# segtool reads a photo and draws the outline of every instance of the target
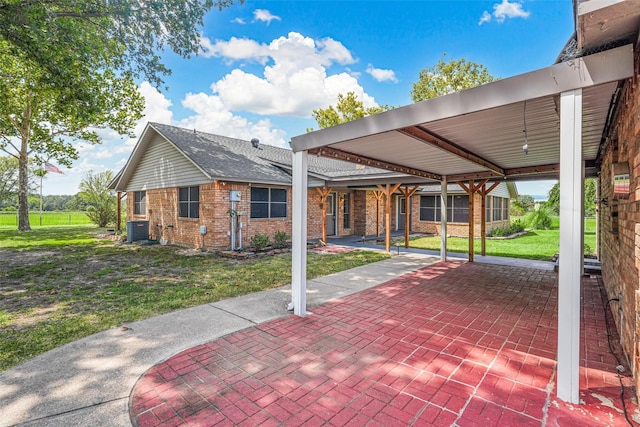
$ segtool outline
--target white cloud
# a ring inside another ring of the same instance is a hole
[[[398,80],[394,71],[389,69],[384,69],[376,68],[370,63],[365,71],[372,76],[376,81],[380,82],[387,81],[391,81],[397,84]]]
[[[200,43],[203,50],[203,57],[207,58],[212,57],[222,57],[230,63],[243,60],[253,61],[264,64],[269,55],[269,50],[268,46],[246,38],[239,38],[233,37],[228,41],[217,40],[213,43],[206,37],[202,37]]]
[[[491,20],[491,14],[487,11],[485,10],[482,15],[478,24],[478,25],[482,25],[484,23],[490,22]]]
[[[257,9],[255,10],[254,11],[254,21],[257,21],[266,22],[268,26],[271,22],[271,21],[276,20],[281,21],[281,18],[279,16],[273,15],[267,10],[265,9]]]
[[[194,94],[188,93],[182,102],[182,106],[193,110],[196,114],[180,121],[178,125],[182,127],[191,128],[206,132],[242,139],[247,140],[258,138],[262,142],[271,145],[286,147],[285,132],[274,128],[267,118],[254,123],[243,117],[234,114],[225,108],[219,97],[200,93]]]
[[[338,93],[355,92],[366,106],[375,106],[375,100],[364,92],[357,80],[357,75],[349,70],[330,75],[328,69],[335,65],[344,65],[357,63],[350,51],[340,42],[330,38],[315,41],[296,32],[292,32],[273,40],[267,46],[244,38],[240,44],[238,39],[231,39],[227,42],[217,41],[209,46],[209,50],[224,59],[257,61],[265,65],[261,76],[239,69],[235,69],[211,85],[214,96],[218,97],[226,109],[233,111],[246,111],[265,115],[269,114],[302,117],[310,117],[312,109],[323,108],[336,102]],[[233,46],[245,46],[245,50],[233,48]]]
[[[521,2],[517,1],[511,2],[508,0],[502,0],[502,3],[493,4],[493,13],[490,15],[488,11],[484,11],[480,19],[479,26],[486,22],[490,22],[493,16],[497,22],[502,23],[508,18],[526,18],[530,15],[530,11],[525,11]]]
[[[235,23],[242,25],[245,25],[246,23],[243,18],[241,18],[237,17],[230,21],[230,22]]]

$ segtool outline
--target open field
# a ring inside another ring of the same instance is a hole
[[[34,229],[28,233],[0,228],[0,370],[5,370],[27,359],[63,344],[106,329],[167,312],[288,284],[291,272],[291,255],[285,254],[244,261],[227,260],[214,254],[168,246],[153,245],[149,246],[115,244],[108,240],[95,239],[99,229],[92,227],[54,227]],[[308,275],[309,279],[385,259],[388,255],[375,252],[355,251],[336,254],[317,254],[310,251],[308,259]]]
[[[486,255],[541,260],[550,260],[559,250],[559,223],[557,218],[553,218],[552,229],[548,230],[529,230],[527,234],[511,239],[486,239]],[[592,253],[596,249],[595,218],[586,218],[585,223],[585,253]],[[410,242],[410,247],[433,250],[440,250],[440,236],[414,238]],[[447,250],[453,252],[468,253],[468,238],[450,237],[447,241]],[[480,254],[481,239],[477,237],[474,241],[474,254]]]
[[[72,212],[58,211],[42,212],[42,224],[40,221],[40,213],[37,211],[31,211],[29,215],[29,219],[31,227],[48,226],[56,226],[63,225],[67,226],[72,225],[90,225],[91,223],[85,212]],[[0,211],[0,228],[6,227],[17,228],[18,220],[17,212]]]

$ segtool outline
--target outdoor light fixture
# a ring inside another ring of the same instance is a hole
[[[523,133],[524,131],[524,144],[522,147],[524,154],[527,155],[528,153],[528,135],[526,123],[526,99],[524,102],[523,116],[524,128]]]

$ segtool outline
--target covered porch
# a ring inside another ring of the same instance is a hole
[[[633,75],[633,46],[627,45],[556,64],[550,67],[460,92],[400,108],[356,121],[293,138],[291,144],[294,152],[293,171],[293,229],[292,302],[295,315],[306,315],[306,240],[306,163],[308,154],[332,157],[421,177],[427,182],[441,182],[443,190],[442,205],[443,226],[446,230],[446,182],[467,182],[470,189],[480,189],[500,180],[560,178],[560,252],[557,357],[558,366],[557,395],[563,401],[579,403],[580,317],[580,299],[582,268],[583,183],[585,176],[596,176],[598,152],[613,114],[621,81]],[[442,233],[442,258],[445,259],[446,233]]]

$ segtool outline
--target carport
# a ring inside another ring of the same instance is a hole
[[[560,257],[558,297],[558,398],[573,403],[579,403],[580,280],[582,272],[583,179],[597,173],[596,158],[617,100],[620,81],[633,76],[633,49],[630,44],[590,55],[571,59],[549,67],[464,91],[400,108],[352,122],[295,137],[291,141],[293,152],[293,227],[292,301],[295,315],[306,315],[306,257],[307,155],[327,156],[420,177],[426,182],[441,182],[445,194],[447,182],[467,182],[470,188],[494,181],[560,178]],[[446,205],[442,202],[442,217],[446,219]],[[442,233],[443,244],[445,248],[447,233]]]

